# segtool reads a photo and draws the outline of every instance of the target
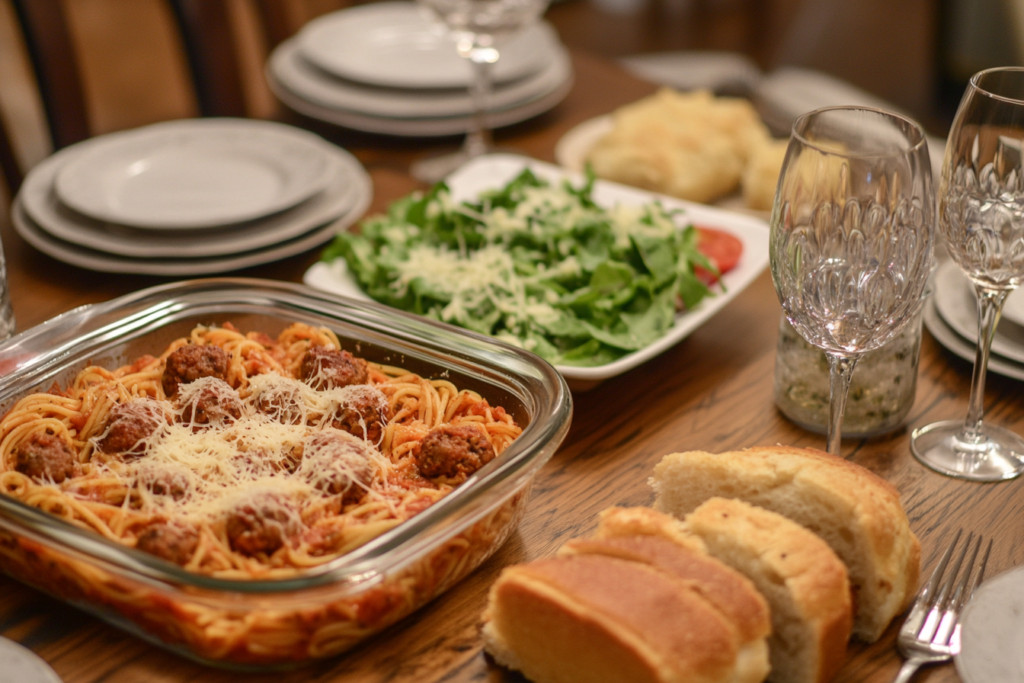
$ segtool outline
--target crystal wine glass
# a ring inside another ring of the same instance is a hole
[[[899,334],[919,310],[931,267],[934,204],[929,157],[924,134],[916,122],[878,109],[851,106],[820,109],[800,116],[794,124],[777,189],[770,224],[770,262],[773,281],[784,312],[792,327],[811,344],[824,350],[830,362],[830,402],[827,443],[829,453],[840,455],[842,418],[852,373],[860,355],[882,346]]]
[[[492,150],[493,146],[491,132],[486,120],[493,86],[493,69],[500,56],[499,45],[539,19],[547,7],[549,0],[416,0],[444,25],[454,40],[457,53],[471,64],[473,76],[469,89],[473,112],[470,128],[462,148],[456,152],[415,162],[411,169],[412,175],[421,181],[433,183],[440,180],[469,160]]]
[[[1024,280],[1024,166],[1021,153],[1024,146],[1024,68],[998,68],[980,72],[971,78],[950,130],[942,168],[939,196],[938,225],[951,257],[974,284],[978,303],[978,343],[966,420],[941,421],[914,430],[910,448],[917,459],[929,467],[955,477],[979,481],[996,481],[1014,477],[1024,471],[1024,438],[1001,427],[983,423],[984,385],[991,343],[1007,295]]]

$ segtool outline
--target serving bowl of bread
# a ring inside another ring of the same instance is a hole
[[[592,536],[567,541],[553,557],[505,568],[491,589],[482,632],[486,650],[502,665],[519,671],[536,683],[636,681],[640,682],[825,683],[843,666],[850,638],[873,643],[913,600],[920,569],[920,547],[894,488],[870,471],[821,451],[777,446],[714,454],[698,451],[669,454],[656,467],[650,481],[656,497],[652,507],[610,508],[601,513]]]

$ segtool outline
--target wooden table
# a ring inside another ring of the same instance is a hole
[[[345,655],[292,673],[259,675],[230,673],[204,667],[174,656],[7,578],[0,578],[0,634],[29,646],[51,664],[67,683],[365,681],[522,681],[499,667],[482,652],[478,628],[488,588],[504,565],[551,555],[567,539],[589,532],[599,511],[611,505],[646,505],[654,500],[647,481],[655,464],[667,453],[690,449],[716,451],[778,443],[824,448],[824,437],[800,430],[781,416],[773,405],[772,386],[779,307],[767,272],[723,310],[677,346],[647,364],[576,396],[572,429],[560,450],[539,474],[525,519],[510,540],[468,579],[424,609]],[[922,544],[925,570],[930,570],[950,530],[960,525],[990,534],[995,540],[989,576],[1019,564],[1024,557],[1024,481],[980,485],[951,479],[926,470],[911,457],[906,430],[885,437],[844,443],[844,454],[897,485]],[[2,235],[18,329],[25,329],[77,305],[105,300],[161,281],[155,278],[99,274],[65,265],[35,251],[14,234],[5,218]],[[552,162],[555,141],[573,125],[650,93],[655,87],[631,77],[604,59],[575,53],[576,85],[567,99],[551,113],[501,132],[499,142]],[[372,212],[418,186],[406,173],[412,158],[437,149],[437,141],[412,143],[312,126],[355,153],[368,169],[376,187]],[[907,425],[965,416],[971,366],[946,351],[925,334],[917,397]],[[851,644],[848,661],[835,681],[889,683],[900,665],[892,628],[874,645]],[[1017,382],[992,375],[987,388],[988,420],[1024,432],[1024,397]],[[278,263],[245,271],[243,275],[297,281],[319,254],[313,251]],[[952,664],[925,670],[918,681],[957,681]]]

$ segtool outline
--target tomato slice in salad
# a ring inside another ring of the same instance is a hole
[[[742,254],[743,244],[741,240],[730,233],[723,230],[701,226],[697,226],[698,236],[697,250],[702,254],[718,269],[720,274],[725,274],[736,266]],[[719,279],[713,272],[699,266],[695,266],[695,275],[708,285],[714,284]]]

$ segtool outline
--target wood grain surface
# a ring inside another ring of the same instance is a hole
[[[611,505],[646,505],[654,500],[647,481],[655,464],[668,452],[690,449],[717,451],[777,443],[824,448],[824,437],[797,428],[775,411],[772,389],[779,307],[767,272],[723,310],[677,346],[644,365],[575,397],[574,419],[567,440],[537,478],[525,518],[510,540],[488,561],[456,587],[415,614],[342,656],[286,673],[232,673],[194,664],[7,578],[0,578],[0,634],[31,647],[68,683],[301,682],[353,681],[384,682],[522,681],[501,668],[483,653],[478,627],[488,588],[503,566],[553,554],[562,542],[590,531],[600,510]],[[959,526],[984,532],[995,539],[989,576],[1019,564],[1024,558],[1024,483],[1018,480],[989,486],[954,480],[926,470],[911,457],[907,430],[902,429],[881,438],[843,442],[844,454],[897,486],[923,547],[924,570],[929,571],[952,530]],[[14,308],[22,330],[78,305],[101,301],[163,281],[156,278],[99,274],[65,265],[35,251],[14,234],[5,218],[2,235]],[[654,91],[652,85],[633,78],[606,60],[575,53],[576,85],[567,100],[546,115],[498,133],[498,143],[551,162],[555,141],[573,125]],[[418,186],[406,173],[410,162],[419,155],[439,151],[440,143],[390,139],[347,132],[299,121],[357,154],[374,180],[373,212]],[[917,400],[907,422],[909,427],[965,415],[971,367],[924,334]],[[889,683],[899,667],[894,627],[875,645],[851,644],[847,663],[834,680],[843,683]],[[1024,432],[1024,399],[1020,383],[993,375],[987,384],[987,420]],[[243,271],[241,275],[297,281],[319,254],[313,251],[275,264]],[[917,681],[958,681],[952,664],[923,670]]]

